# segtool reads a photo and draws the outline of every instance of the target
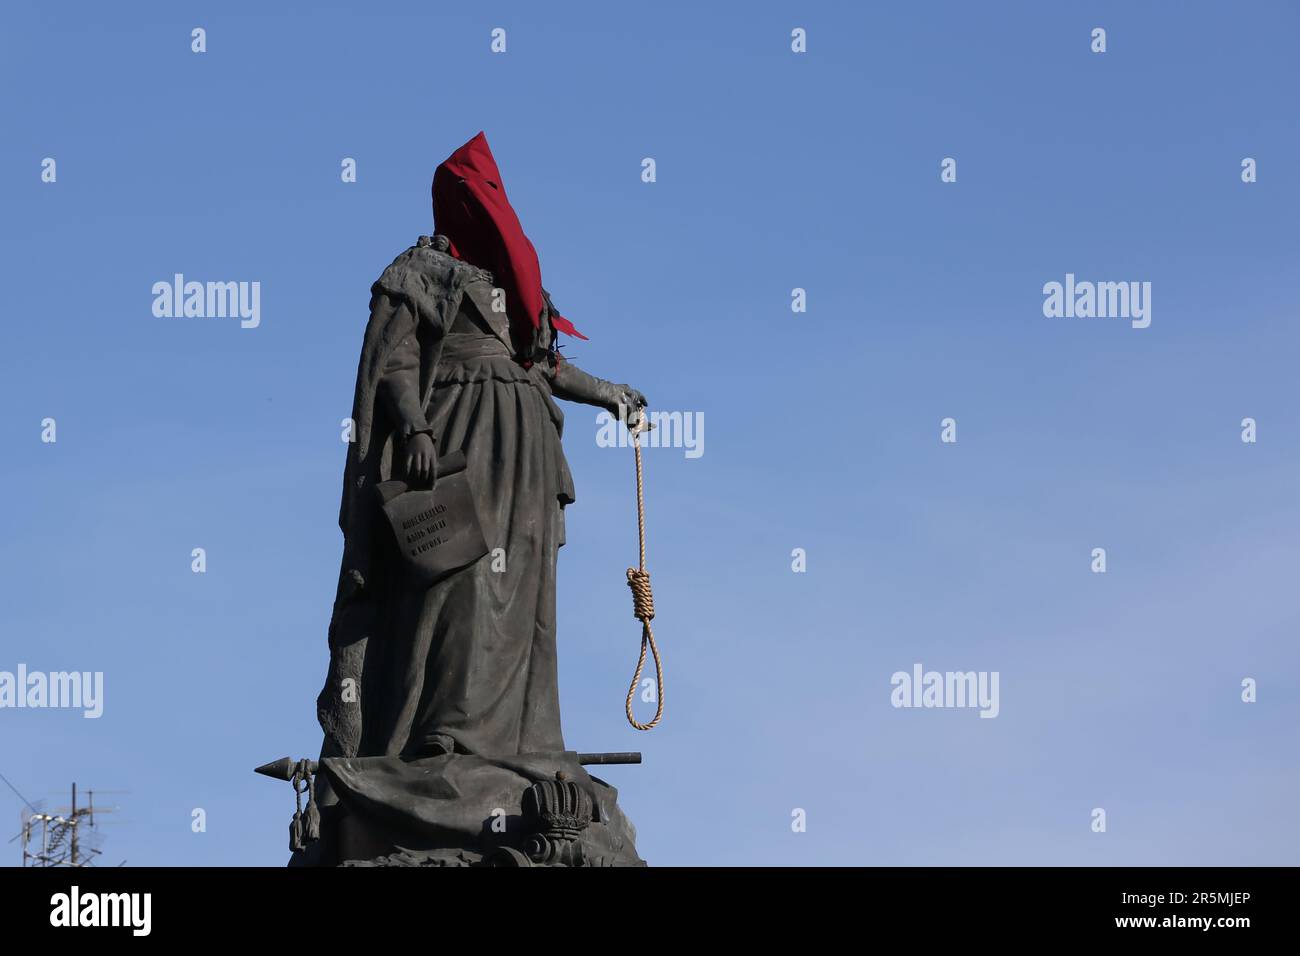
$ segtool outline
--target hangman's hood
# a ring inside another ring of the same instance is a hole
[[[493,273],[495,284],[506,292],[506,313],[522,341],[527,341],[541,325],[545,304],[538,256],[507,197],[502,178],[484,134],[480,132],[436,168],[431,188],[436,232],[450,240],[450,254]],[[558,331],[585,339],[568,320],[552,311],[551,322]]]

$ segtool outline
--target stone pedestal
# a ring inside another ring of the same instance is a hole
[[[617,790],[587,772],[573,751],[496,757],[450,754],[408,761],[395,757],[323,758],[314,778],[321,817],[320,837],[295,853],[290,865],[409,866],[644,866],[635,849],[635,830],[617,804]]]

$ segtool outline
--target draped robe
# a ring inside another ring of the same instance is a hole
[[[574,500],[574,487],[560,442],[564,417],[551,396],[555,367],[547,322],[531,345],[538,361],[520,362],[485,306],[492,276],[429,246],[415,246],[400,255],[374,285],[354,399],[354,440],[349,446],[340,521],[346,544],[330,631],[331,663],[317,711],[326,736],[322,756],[424,756],[445,752],[497,756],[564,750],[559,714],[556,657],[555,580],[557,551],[564,541],[564,507]],[[410,587],[399,572],[395,540],[378,507],[373,486],[395,475],[403,438],[427,427],[441,456],[461,449],[490,553],[427,589]]]

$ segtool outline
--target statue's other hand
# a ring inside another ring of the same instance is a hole
[[[627,385],[615,385],[617,396],[610,411],[617,415],[621,414],[624,418],[635,417],[634,413],[646,407],[648,403],[646,397],[639,390]]]
[[[431,436],[423,432],[418,432],[411,435],[406,442],[404,467],[408,482],[434,484],[437,474],[437,454]]]

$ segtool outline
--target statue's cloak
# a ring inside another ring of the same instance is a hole
[[[369,637],[375,622],[375,604],[365,596],[378,526],[374,487],[391,476],[396,426],[384,404],[378,400],[379,385],[391,352],[414,318],[420,353],[419,384],[422,408],[427,405],[444,335],[458,312],[467,283],[491,275],[423,243],[400,253],[372,286],[369,317],[360,358],[353,403],[353,439],[348,445],[339,521],[345,542],[338,588],[329,631],[330,663],[326,684],[317,701],[318,718],[326,737],[322,755],[356,757],[362,736],[362,710],[358,703]]]
[[[329,633],[330,669],[316,705],[324,736],[315,790],[321,836],[293,861],[298,866],[384,856],[395,846],[476,861],[502,840],[513,846],[544,821],[522,822],[536,785],[574,784],[590,796],[594,815],[580,837],[586,862],[608,865],[638,864],[632,827],[620,813],[613,789],[586,774],[564,744],[559,714],[555,590],[558,550],[564,543],[564,510],[576,496],[562,446],[563,414],[553,400],[558,366],[551,358],[553,308],[543,289],[544,322],[522,341],[491,312],[492,274],[444,252],[436,236],[401,253],[374,284],[356,383],[340,513],[344,550]],[[428,584],[404,577],[397,540],[380,507],[376,486],[392,478],[399,443],[417,430],[430,434],[441,457],[463,452],[476,515],[493,552]],[[494,827],[502,812],[508,820],[505,834]]]

